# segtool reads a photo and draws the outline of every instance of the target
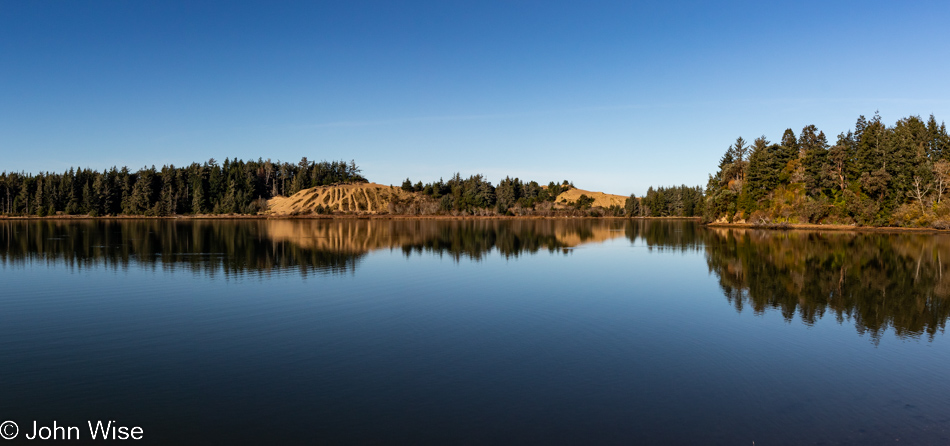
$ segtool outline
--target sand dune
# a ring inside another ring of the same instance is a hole
[[[562,203],[562,199],[568,202],[576,201],[582,194],[595,199],[592,206],[608,208],[612,205],[623,207],[628,196],[608,194],[601,192],[593,192],[574,188],[562,193],[558,195],[555,202],[561,204]]]
[[[330,186],[321,186],[303,190],[289,197],[274,197],[268,201],[268,214],[283,215],[312,214],[321,206],[331,212],[358,214],[378,214],[382,213],[401,214],[418,214],[420,210],[427,209],[430,214],[438,209],[438,202],[420,193],[403,191],[400,187],[389,186],[373,183],[355,183]],[[561,205],[563,200],[570,202],[576,201],[582,194],[594,199],[593,206],[607,208],[614,205],[623,207],[628,197],[578,189],[572,189],[557,195],[556,204]]]
[[[387,186],[373,183],[355,183],[331,186],[321,186],[303,190],[289,197],[274,197],[268,201],[268,213],[279,215],[284,215],[314,212],[318,205],[333,211],[350,213],[373,214],[390,212],[390,203],[397,202],[410,202],[419,201],[423,199],[419,194],[405,191],[398,187]]]

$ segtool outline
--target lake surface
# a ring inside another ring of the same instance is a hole
[[[950,237],[944,235],[707,229],[692,221],[556,220],[447,221],[288,220],[190,221],[125,220],[121,221],[0,221],[0,419],[19,423],[21,443],[34,423],[78,426],[88,440],[88,419],[142,427],[147,444],[757,444],[950,444],[950,341],[944,331],[950,308]]]

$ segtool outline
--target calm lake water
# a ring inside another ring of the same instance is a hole
[[[0,419],[19,423],[21,443],[34,424],[78,426],[88,441],[87,420],[110,420],[144,429],[144,444],[725,444],[729,445],[868,444],[950,444],[950,341],[944,331],[950,308],[950,236],[939,235],[707,229],[691,221],[564,220],[448,221],[285,220],[273,221],[0,221]]]

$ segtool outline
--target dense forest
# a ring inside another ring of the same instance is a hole
[[[414,184],[408,177],[401,186],[404,191],[421,193],[438,201],[440,212],[460,211],[475,214],[514,215],[548,215],[555,212],[593,216],[659,217],[663,216],[686,217],[701,216],[704,199],[702,188],[685,186],[650,188],[642,199],[632,195],[625,200],[625,205],[605,208],[596,208],[592,206],[594,199],[582,193],[576,200],[556,199],[563,192],[574,189],[573,183],[565,180],[560,183],[550,182],[545,187],[534,181],[523,182],[519,179],[507,177],[495,187],[480,174],[463,179],[456,173],[450,180],[424,184],[420,181]]]
[[[779,143],[772,143],[762,136],[749,143],[740,136],[721,158],[716,175],[710,175],[706,190],[704,217],[706,221],[745,221],[755,224],[807,223],[850,224],[881,226],[886,225],[950,228],[950,203],[942,200],[950,185],[950,138],[943,123],[938,124],[932,114],[927,121],[915,116],[902,119],[887,127],[876,113],[870,120],[860,116],[853,130],[839,134],[832,146],[824,133],[813,125],[805,126],[797,136],[792,129],[786,130]]]
[[[267,200],[276,196],[290,196],[302,190],[318,186],[367,182],[354,161],[311,162],[306,157],[296,164],[267,160],[248,161],[226,159],[222,164],[213,159],[201,164],[193,163],[187,167],[163,166],[160,170],[153,166],[132,172],[126,167],[97,171],[79,168],[60,173],[0,173],[0,213],[10,216],[86,215],[93,216],[143,216],[253,214],[266,210]],[[593,207],[594,198],[583,195],[572,201],[556,198],[563,192],[574,189],[574,184],[566,180],[559,183],[551,181],[545,187],[536,182],[507,177],[494,186],[482,174],[463,178],[457,172],[447,181],[414,184],[407,178],[400,188],[421,195],[426,205],[422,210],[394,206],[395,213],[466,215],[569,215],[592,216],[693,216],[702,214],[702,190],[698,187],[651,188],[642,199],[631,195],[624,207],[614,206],[606,209]]]
[[[310,187],[348,182],[366,182],[355,162],[311,162],[305,157],[295,164],[267,160],[247,161],[226,159],[221,165],[214,158],[202,164],[194,163],[186,167],[164,166],[158,170],[154,166],[133,172],[126,167],[101,172],[88,169],[72,169],[61,174],[51,173],[30,174],[5,172],[0,175],[0,211],[6,215],[88,215],[92,216],[125,215],[160,216],[183,214],[254,214],[266,208],[266,200],[277,195],[289,195]]]
[[[557,196],[575,187],[570,181],[540,183],[507,177],[494,186],[482,174],[463,178],[457,172],[449,180],[426,183],[406,179],[401,188],[423,197],[424,211],[414,213],[464,215],[552,215],[678,217],[703,216],[705,221],[741,221],[762,225],[813,223],[950,228],[950,202],[942,200],[950,187],[950,139],[945,126],[932,115],[926,121],[914,115],[887,127],[876,113],[870,120],[861,115],[852,130],[839,134],[834,144],[812,124],[797,133],[788,128],[776,144],[761,136],[750,143],[740,136],[721,157],[717,172],[709,177],[706,188],[683,186],[650,188],[643,197],[630,196],[623,206],[593,207],[594,198],[583,195],[571,202]],[[209,214],[256,214],[267,209],[267,200],[276,196],[288,196],[310,187],[367,181],[354,161],[313,162],[304,157],[298,163],[232,160],[193,163],[186,167],[146,167],[134,172],[125,167],[99,171],[79,168],[60,173],[0,173],[0,214],[12,216],[97,215],[157,216]]]
[[[406,191],[420,193],[437,201],[440,212],[459,211],[470,213],[480,213],[491,212],[503,215],[508,214],[518,214],[531,210],[537,210],[540,204],[553,203],[560,193],[574,187],[567,179],[560,183],[550,182],[545,188],[535,181],[522,182],[520,179],[507,177],[495,187],[480,174],[464,179],[457,173],[447,181],[441,180],[424,184],[420,181],[414,184],[407,178],[400,187]],[[570,203],[579,209],[585,204]]]
[[[702,188],[698,186],[692,187],[683,185],[676,187],[659,187],[655,189],[651,186],[641,200],[632,195],[626,200],[625,209],[625,214],[631,216],[660,217],[691,217],[703,215],[704,196]]]

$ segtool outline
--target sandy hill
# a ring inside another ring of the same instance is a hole
[[[564,199],[568,202],[576,201],[582,194],[595,199],[591,206],[608,208],[612,205],[623,207],[628,196],[608,194],[601,192],[594,192],[573,188],[558,195],[555,202],[560,204]]]
[[[333,211],[374,214],[389,211],[390,202],[411,202],[423,199],[418,194],[407,192],[398,187],[394,187],[372,183],[354,183],[331,186],[321,186],[303,190],[289,197],[274,197],[268,201],[268,213],[283,215],[298,213],[311,213],[320,205]]]
[[[314,213],[318,206],[336,212],[367,214],[392,213],[397,214],[414,214],[423,209],[433,212],[437,210],[438,202],[420,193],[403,191],[401,188],[373,183],[353,183],[330,186],[321,186],[303,190],[289,197],[278,196],[269,200],[267,213],[277,215],[306,214]],[[608,208],[613,205],[624,206],[627,197],[578,189],[571,189],[558,195],[556,203],[576,201],[582,194],[594,199],[593,206]]]

